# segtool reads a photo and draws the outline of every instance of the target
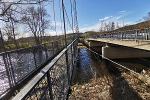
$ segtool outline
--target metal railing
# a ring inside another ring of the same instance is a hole
[[[5,52],[0,54],[0,98],[9,91],[13,89],[19,85],[17,84],[19,84],[37,70],[42,67],[42,65],[51,59],[62,50],[65,46],[65,40],[57,40],[59,41],[55,41],[43,44],[30,47],[16,50]],[[75,39],[67,39],[67,44],[69,44]]]
[[[76,55],[77,50],[78,38],[77,38],[61,52],[48,64],[47,65],[36,77],[15,96],[12,100],[63,100],[67,99],[67,96],[70,82],[73,70],[74,63]]]
[[[123,39],[121,40],[125,39],[138,40],[150,40],[150,28],[146,28],[144,29],[140,29],[132,30],[122,31],[118,32],[108,33],[97,35],[86,37],[89,38],[104,38],[119,39]]]

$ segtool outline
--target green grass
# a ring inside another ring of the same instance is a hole
[[[83,34],[79,36],[82,38],[86,37],[90,35],[90,33],[83,33]]]

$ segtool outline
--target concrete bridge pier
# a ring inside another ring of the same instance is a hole
[[[143,58],[150,57],[150,52],[142,50],[125,47],[120,46],[116,47],[118,46],[114,47],[110,46],[105,46],[103,47],[102,48],[102,57],[105,57],[111,59],[116,59],[131,58],[141,58],[139,57]]]
[[[89,47],[93,47],[98,46],[102,47],[106,45],[106,43],[95,41],[89,41],[88,43]]]

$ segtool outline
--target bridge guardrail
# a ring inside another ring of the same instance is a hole
[[[34,46],[21,49],[10,51],[5,52],[0,54],[0,98],[9,91],[16,87],[17,87],[18,83],[19,84],[24,80],[30,75],[38,69],[46,62],[52,58],[65,47],[65,40],[57,40],[59,41],[55,41],[39,45]],[[70,44],[73,40],[74,39],[67,39],[67,44]]]
[[[121,40],[125,39],[138,40],[150,40],[150,28],[146,28],[144,29],[138,29],[132,30],[122,31],[118,32],[108,33],[97,35],[86,37],[89,38],[106,38],[119,39],[123,39]]]
[[[74,63],[77,50],[77,48],[78,38],[77,38],[69,45],[57,56],[35,77],[32,81],[19,92],[12,100],[55,100],[63,100],[67,99],[67,96],[70,82],[73,70]]]

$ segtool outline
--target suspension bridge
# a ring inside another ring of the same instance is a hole
[[[77,47],[79,39],[78,35],[79,31],[77,17],[76,4],[75,0],[73,0],[73,4],[71,2],[71,15],[72,21],[70,21],[64,4],[62,0],[62,4],[61,8],[62,12],[64,28],[64,35],[65,39],[55,41],[29,47],[10,51],[5,51],[5,44],[2,45],[4,52],[0,54],[0,98],[5,99],[22,100],[30,100],[34,99],[47,100],[53,100],[68,99],[69,90],[74,69],[74,66],[77,54]],[[149,42],[150,44],[150,28],[147,29],[143,29],[126,31],[122,32],[114,33],[110,33],[104,34],[88,37],[85,39],[88,41],[89,47],[98,46],[102,47],[102,56],[95,52],[91,51],[99,56],[112,62],[128,70],[149,80],[150,79],[125,67],[109,59],[131,58],[146,57],[150,57],[149,51],[150,49]],[[71,38],[67,38],[66,31],[66,26],[70,26],[70,29],[72,29],[73,37]],[[55,24],[55,30],[57,34],[55,17],[54,0],[53,1],[54,18]],[[1,35],[1,41],[4,42],[2,37],[2,33],[0,31]],[[13,97],[11,99],[10,95]],[[74,15],[73,13],[74,10]]]
[[[67,99],[68,97],[69,88],[72,77],[72,74],[74,70],[74,62],[76,58],[77,54],[78,37],[75,37],[75,38],[63,40],[56,41],[36,46],[4,53],[1,54],[1,56],[5,57],[4,62],[7,66],[11,65],[7,69],[4,75],[13,75],[9,77],[4,78],[8,78],[6,84],[5,85],[6,87],[3,86],[3,90],[7,91],[7,89],[12,89],[17,86],[23,81],[27,79],[32,73],[42,66],[44,66],[44,68],[18,93],[17,94],[13,99],[13,100],[24,99],[51,99],[49,100],[58,99]],[[136,42],[140,40],[141,42],[148,41],[147,35],[149,36],[148,32],[147,31],[146,35],[140,35],[140,37],[135,40],[135,37],[130,37],[134,35],[129,34],[128,37],[121,37],[111,34],[111,38],[109,35],[105,34],[93,36],[86,38],[87,41],[89,41],[89,47],[96,46],[111,46],[118,47],[119,43],[119,42],[111,43],[108,41],[117,41],[115,40],[122,41],[133,41],[128,43]],[[102,55],[99,54],[89,49],[92,53],[93,52],[97,55],[123,68],[124,69],[131,71],[133,73],[145,78],[145,79],[150,80],[150,79],[126,67],[111,60],[102,53]],[[13,61],[14,58],[10,55],[17,54],[16,58],[17,57],[20,63],[22,60],[22,64],[16,63],[15,62],[17,61]],[[127,49],[128,48],[136,49],[138,48],[131,47],[129,47],[125,45]],[[147,48],[144,52],[148,52]],[[23,61],[24,63],[26,59],[26,63],[24,65]],[[65,40],[66,42],[68,44],[65,44]],[[127,45],[131,45],[133,44],[129,44]],[[92,43],[97,43],[95,44]],[[113,51],[108,51],[111,52]]]
[[[28,99],[33,100],[31,99],[50,100],[58,99],[56,100],[63,99],[67,99],[68,97],[69,88],[72,76],[73,68],[76,56],[78,40],[78,35],[79,31],[77,19],[76,1],[74,0],[70,0],[71,8],[71,20],[73,21],[70,21],[69,16],[64,3],[63,0],[59,0],[60,15],[61,23],[61,27],[63,31],[63,35],[65,39],[63,39],[34,46],[10,51],[6,51],[5,45],[5,41],[3,38],[2,32],[0,29],[1,41],[2,53],[0,53],[0,98],[5,100],[8,99],[19,100]],[[55,8],[55,2],[56,1],[52,0],[53,10],[54,19],[55,25],[54,30],[57,36],[57,34],[55,14],[56,13]],[[70,30],[71,28],[72,37],[68,38],[67,39],[67,34]]]

